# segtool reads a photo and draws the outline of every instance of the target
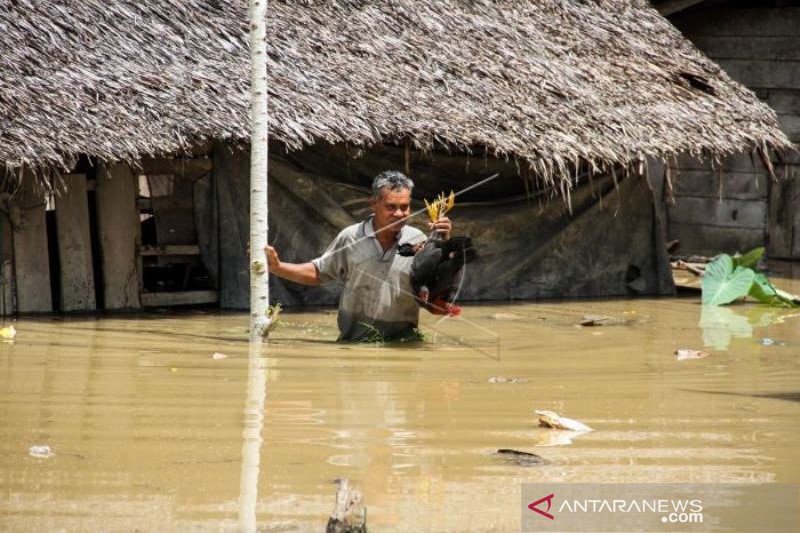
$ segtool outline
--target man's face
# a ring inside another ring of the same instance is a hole
[[[381,191],[381,195],[380,199],[372,198],[371,203],[375,215],[374,222],[374,229],[377,231],[391,225],[386,231],[390,233],[398,233],[404,224],[404,219],[410,215],[411,203],[411,191],[405,188],[394,190],[383,188]]]

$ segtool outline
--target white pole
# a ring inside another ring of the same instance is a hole
[[[267,184],[268,162],[268,87],[266,57],[266,30],[267,0],[249,0],[251,68],[251,106],[250,111],[251,133],[250,214],[250,238],[249,255],[250,277],[250,339],[247,398],[245,410],[240,486],[239,519],[240,530],[247,533],[255,533],[257,529],[256,509],[258,498],[258,484],[260,465],[261,436],[264,404],[266,397],[266,383],[264,373],[264,361],[261,351],[270,322],[266,314],[269,304],[269,293],[267,263],[264,250],[267,243],[268,227]]]
[[[269,305],[269,292],[267,262],[264,250],[267,243],[268,223],[267,189],[268,157],[268,88],[266,54],[266,28],[267,0],[250,0],[249,8],[250,22],[251,82],[251,106],[250,110],[251,132],[250,218],[250,342],[261,343],[266,336],[269,323],[266,313]]]

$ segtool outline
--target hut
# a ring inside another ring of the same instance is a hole
[[[368,181],[375,169],[403,167],[419,182],[418,196],[463,189],[496,172],[501,177],[462,196],[454,214],[458,232],[470,233],[481,249],[481,260],[469,270],[464,299],[491,299],[669,293],[673,290],[666,254],[663,191],[671,189],[670,164],[682,153],[719,160],[733,153],[752,153],[769,166],[771,151],[790,148],[772,110],[695,48],[648,3],[640,0],[443,1],[411,0],[374,3],[351,0],[270,3],[268,29],[271,154],[270,159],[270,235],[289,260],[318,254],[339,228],[364,214]],[[143,306],[214,302],[225,308],[247,307],[248,107],[247,6],[240,0],[3,1],[3,76],[0,82],[0,158],[6,170],[0,233],[4,313],[138,309]],[[284,303],[332,303],[336,289],[302,288],[274,279],[273,296]]]
[[[800,259],[800,166],[800,156],[794,150],[775,160],[776,174],[785,178],[778,182],[771,180],[762,164],[744,154],[713,162],[681,157],[674,170],[684,177],[676,182],[675,201],[668,209],[668,233],[672,239],[681,241],[681,254],[713,255],[719,252],[743,251],[766,244],[770,258]],[[723,68],[731,77],[749,88],[776,112],[782,129],[796,147],[800,141],[800,7],[797,3],[778,0],[760,0],[690,1],[662,0],[654,4],[699,49]]]

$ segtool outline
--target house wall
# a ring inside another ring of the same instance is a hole
[[[770,256],[800,259],[800,195],[792,181],[771,184],[761,163],[746,154],[724,160],[721,170],[711,169],[710,165],[687,158],[678,161],[674,205],[670,206],[668,216],[670,238],[681,240],[680,253],[709,255],[720,252],[742,251],[767,244]],[[781,7],[781,2],[730,2],[688,10],[671,18],[674,25],[701,50],[726,70],[730,76],[750,88],[776,111],[782,128],[793,142],[800,143],[800,7]],[[776,162],[777,175],[795,181],[800,173],[800,158],[790,156]]]

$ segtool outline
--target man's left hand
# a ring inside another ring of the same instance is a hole
[[[451,235],[452,225],[450,219],[446,217],[442,217],[434,223],[429,223],[429,227],[433,230],[436,230],[440,236],[442,240],[449,240]]]

